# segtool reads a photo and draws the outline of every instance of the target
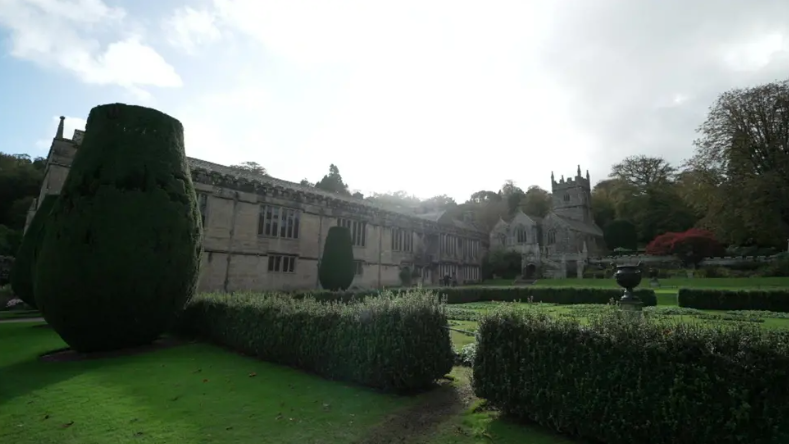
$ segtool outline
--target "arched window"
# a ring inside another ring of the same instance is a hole
[[[546,242],[548,245],[552,245],[556,243],[556,230],[554,229],[550,229],[547,234],[547,238]]]
[[[570,197],[569,193],[565,193],[563,197],[564,202],[568,202],[570,201]]]
[[[526,228],[522,226],[520,226],[516,229],[516,233],[517,243],[521,244],[529,242],[528,241],[528,237]]]

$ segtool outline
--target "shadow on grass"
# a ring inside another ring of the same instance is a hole
[[[36,401],[36,392],[99,367],[109,367],[121,362],[116,359],[100,359],[75,362],[43,362],[40,356],[59,350],[68,349],[66,345],[47,323],[11,323],[9,324],[0,324],[0,335],[3,339],[0,345],[0,406],[20,397],[30,396],[29,404]]]

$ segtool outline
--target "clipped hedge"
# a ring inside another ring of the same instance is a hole
[[[789,312],[789,291],[785,290],[727,290],[705,289],[691,289],[681,288],[678,293],[678,305],[682,307],[715,310],[758,310],[778,312]]]
[[[348,381],[384,390],[399,391],[424,388],[451,371],[454,358],[445,310],[433,292],[411,291],[397,296],[390,292],[356,303],[324,303],[309,297],[297,299],[281,294],[272,293],[264,295],[251,293],[219,294],[200,294],[189,303],[180,318],[177,332],[222,345],[267,361],[291,366],[316,373],[328,378]]]
[[[607,304],[613,299],[618,301],[623,296],[623,290],[619,289],[563,287],[538,287],[530,286],[520,287],[471,286],[467,287],[452,287],[431,289],[449,304],[460,304],[477,302],[498,301],[508,302],[517,301],[528,301],[561,304]],[[297,298],[311,297],[324,301],[348,301],[376,296],[380,292],[376,290],[333,292],[324,291],[295,293],[292,295]],[[653,289],[637,289],[633,292],[639,297],[645,306],[657,306],[657,299]],[[396,294],[408,292],[409,289],[386,290]]]
[[[476,395],[512,416],[533,421],[568,435],[609,444],[743,443],[760,444],[789,442],[789,379],[785,376],[789,363],[789,335],[784,332],[766,332],[752,326],[716,329],[691,323],[668,324],[649,320],[624,322],[621,311],[614,309],[583,326],[571,320],[555,318],[529,310],[517,310],[506,304],[484,316],[480,322],[473,368],[473,385]]]

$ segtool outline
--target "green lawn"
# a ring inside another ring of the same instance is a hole
[[[730,311],[700,310],[677,307],[677,289],[660,288],[656,290],[658,303],[658,307],[648,307],[644,309],[645,314],[667,322],[695,322],[705,325],[735,325],[739,323],[745,323],[755,325],[767,329],[778,329],[789,330],[789,313],[783,313],[758,311]],[[560,317],[569,317],[577,319],[582,323],[587,323],[589,316],[609,308],[605,305],[596,304],[563,305],[540,303],[534,304],[521,304],[532,309],[541,311],[550,315]],[[448,307],[449,315],[452,328],[469,332],[475,332],[478,326],[477,322],[467,318],[469,312],[481,314],[495,307],[498,302],[478,302],[463,304],[455,304]],[[451,331],[452,344],[457,350],[467,344],[475,342],[475,337],[456,331]],[[586,279],[578,282],[588,282]],[[742,286],[738,288],[747,288]]]
[[[772,288],[789,288],[789,278],[673,278],[659,280],[661,287],[655,290],[675,290],[681,288],[704,288],[727,289],[749,289]],[[540,279],[533,285],[547,287],[612,288],[619,288],[614,279]],[[489,286],[512,286],[513,280],[497,279],[499,280],[488,280],[479,285]],[[640,288],[649,288],[649,280],[645,277],[642,281]]]
[[[194,443],[353,443],[379,442],[381,429],[387,437],[407,432],[430,408],[430,401],[447,389],[465,393],[471,398],[471,408],[460,404],[448,414],[435,416],[418,436],[407,436],[402,442],[430,444],[467,444],[495,442],[505,444],[571,444],[568,440],[537,428],[514,424],[489,411],[478,411],[472,407],[480,403],[470,393],[468,368],[453,369],[454,387],[443,387],[426,394],[408,397],[383,394],[346,384],[330,381],[295,370],[240,356],[216,347],[195,343],[132,356],[75,362],[41,362],[38,355],[66,346],[53,330],[39,327],[41,322],[0,323],[0,442],[19,444]],[[390,430],[387,426],[394,418],[416,418]]]
[[[40,311],[35,310],[5,310],[0,312],[0,321],[10,319],[21,319],[34,318],[41,317]]]
[[[36,356],[65,345],[51,329],[33,328],[31,323],[0,324],[0,412],[0,441],[19,444],[70,443],[234,443],[275,442],[279,443],[350,442],[363,438],[368,428],[401,409],[407,408],[419,399],[385,395],[339,383],[332,382],[294,370],[242,357],[208,345],[192,344],[135,356],[77,362],[40,362]]]

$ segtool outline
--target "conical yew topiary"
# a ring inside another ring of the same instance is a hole
[[[40,246],[45,226],[51,210],[58,197],[57,195],[46,195],[39,206],[23,238],[13,264],[10,275],[12,288],[15,295],[24,302],[34,308],[37,308],[34,295],[33,287],[34,277],[33,277],[35,258]]]
[[[323,253],[319,269],[319,280],[323,289],[334,291],[342,291],[348,289],[352,284],[355,274],[355,266],[351,234],[348,228],[339,226],[334,226],[329,229],[325,242]]]
[[[89,115],[82,144],[78,150],[60,196],[52,209],[35,266],[34,289],[37,304],[47,322],[74,350],[82,352],[103,351],[146,344],[155,340],[169,325],[194,293],[199,272],[201,228],[195,193],[185,156],[182,124],[177,120],[156,110],[119,103],[94,107]]]

